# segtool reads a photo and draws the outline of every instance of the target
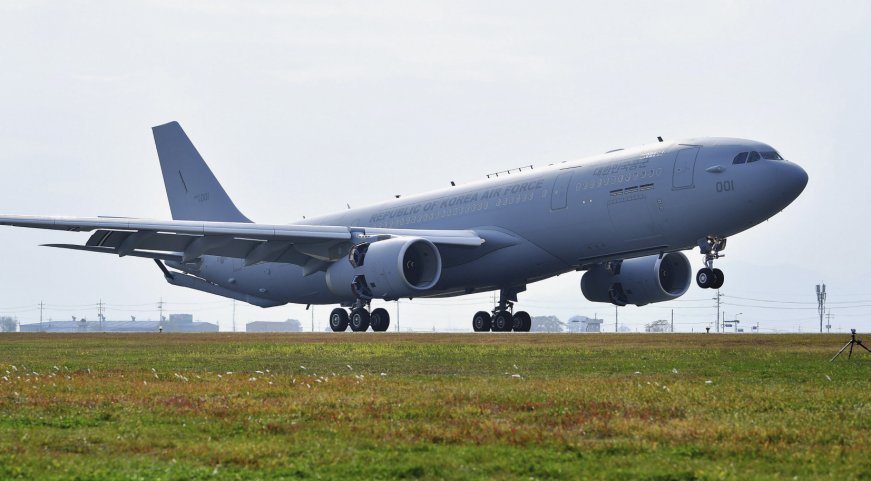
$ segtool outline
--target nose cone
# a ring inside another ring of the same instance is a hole
[[[809,179],[807,172],[802,168],[796,164],[792,163],[785,164],[784,185],[785,190],[791,201],[798,197],[805,188]]]
[[[773,192],[776,192],[777,199],[775,202],[781,210],[794,201],[804,190],[808,182],[808,175],[806,171],[796,164],[789,162],[778,163],[776,186]]]

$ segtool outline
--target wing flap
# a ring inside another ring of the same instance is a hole
[[[117,254],[116,250],[111,248],[73,244],[43,244],[43,246],[48,247],[59,248],[92,252],[113,254]],[[137,257],[156,259],[167,261],[171,261],[182,262],[182,256],[169,253],[142,251],[136,251],[129,254],[130,256]]]
[[[184,221],[165,221],[145,219],[117,218],[86,218],[35,216],[0,216],[0,225],[72,231],[90,231],[98,229],[129,231],[139,231],[144,230],[165,233],[196,235],[231,235],[238,237],[266,240],[278,239],[306,241],[333,240],[351,240],[351,233],[349,227],[339,226],[279,225],[232,222]]]

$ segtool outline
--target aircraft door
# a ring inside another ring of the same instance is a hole
[[[681,146],[686,147],[678,151],[674,161],[673,176],[673,190],[681,189],[694,188],[694,168],[700,147],[694,146]]]
[[[559,210],[567,207],[567,201],[568,191],[572,176],[572,172],[566,172],[561,174],[556,178],[551,196],[551,210]]]

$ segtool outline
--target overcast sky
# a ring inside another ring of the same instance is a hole
[[[726,271],[723,312],[747,325],[758,321],[762,330],[819,330],[813,285],[826,281],[834,329],[871,329],[870,251],[861,242],[870,237],[866,209],[870,168],[866,144],[871,120],[871,2],[852,2],[468,2],[201,2],[171,0],[115,2],[0,1],[0,213],[170,218],[150,126],[178,119],[241,210],[257,222],[281,223],[392,197],[480,179],[487,173],[527,164],[543,165],[654,141],[658,135],[671,139],[705,136],[741,137],[767,142],[810,173],[810,185],[796,202],[769,221],[731,239],[719,266]],[[96,302],[106,301],[108,319],[157,318],[156,302],[163,297],[170,312],[189,312],[229,330],[233,311],[229,300],[167,285],[152,261],[38,247],[45,242],[83,243],[89,235],[1,227],[0,313],[33,323],[39,319],[38,302],[46,302],[45,318],[96,317]],[[586,302],[579,289],[580,272],[531,285],[519,304],[533,315],[598,315],[614,330],[614,306]],[[620,310],[620,321],[633,329],[674,314],[678,330],[701,330],[716,318],[712,292],[693,286],[681,301]],[[457,299],[404,302],[399,306],[401,327],[468,329],[473,311],[491,307],[488,294]],[[312,315],[296,305],[263,310],[237,302],[236,321],[300,319],[308,326]],[[328,307],[315,308],[316,330],[325,328]],[[696,269],[702,264],[698,252],[687,252]]]

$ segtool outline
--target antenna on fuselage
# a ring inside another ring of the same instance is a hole
[[[450,182],[452,187],[456,185],[454,181],[452,181]]]
[[[663,142],[663,138],[661,136],[657,136],[657,138],[659,142]]]

